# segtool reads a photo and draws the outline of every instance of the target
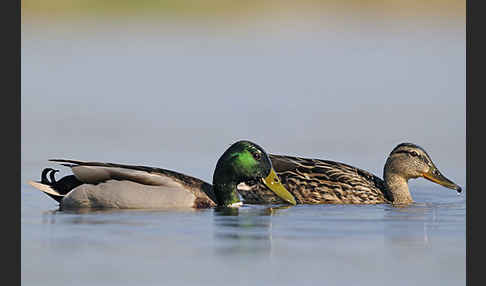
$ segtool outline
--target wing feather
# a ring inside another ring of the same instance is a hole
[[[63,165],[68,165],[77,179],[85,183],[96,184],[112,180],[126,180],[142,184],[156,186],[163,186],[171,188],[177,188],[182,187],[191,190],[197,197],[202,198],[208,197],[215,202],[215,197],[210,184],[200,179],[177,172],[165,169],[152,167],[111,163],[95,162],[88,162],[66,159],[50,159],[49,161],[60,163]]]
[[[286,188],[292,193],[299,203],[366,203],[380,203],[386,200],[385,195],[385,186],[383,180],[376,176],[366,171],[343,163],[326,160],[301,158],[297,157],[269,154],[273,166]],[[247,203],[255,203],[281,203],[276,196],[264,188],[261,184],[255,183],[239,191]]]

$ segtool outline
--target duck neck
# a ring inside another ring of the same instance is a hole
[[[220,179],[218,180],[214,180],[213,183],[214,194],[215,194],[217,201],[218,206],[230,206],[233,204],[240,203],[240,199],[237,192],[237,185],[235,182],[228,180]]]
[[[409,191],[408,184],[408,180],[402,176],[395,173],[389,172],[385,169],[384,179],[387,189],[387,196],[391,199],[393,204],[409,204],[413,202],[413,200]]]

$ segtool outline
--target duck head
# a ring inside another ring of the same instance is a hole
[[[412,143],[401,143],[394,148],[387,159],[384,170],[384,177],[388,177],[392,174],[401,177],[406,180],[421,177],[448,188],[456,190],[459,194],[462,190],[462,188],[447,178],[440,172],[424,149],[417,145]]]
[[[232,144],[223,154],[217,162],[213,178],[213,186],[218,205],[223,206],[229,206],[241,202],[237,193],[237,185],[240,183],[258,180],[262,182],[268,188],[285,201],[293,205],[296,204],[295,198],[281,183],[279,178],[273,168],[271,161],[263,148],[252,142],[243,140]]]

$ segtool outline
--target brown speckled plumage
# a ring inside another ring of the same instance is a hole
[[[273,165],[283,184],[294,196],[298,204],[376,204],[389,202],[389,198],[386,197],[386,187],[384,181],[378,177],[368,172],[342,163],[326,160],[310,159],[279,155],[269,155]],[[245,203],[265,203],[280,204],[284,202],[270,191],[262,184],[256,182],[245,188],[239,188],[239,193],[244,199]]]

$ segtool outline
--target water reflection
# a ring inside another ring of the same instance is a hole
[[[42,224],[55,224],[56,222],[56,218],[55,214],[60,210],[48,210],[50,211],[46,211],[42,212]]]
[[[178,208],[156,209],[106,209],[84,208],[83,209],[67,210],[61,210],[59,209],[46,211],[42,213],[42,224],[54,224],[58,222],[68,224],[75,224],[98,225],[102,224],[117,225],[145,225],[148,218],[147,214],[159,214],[163,213],[178,214],[201,212],[205,211],[189,208]]]
[[[214,236],[216,244],[215,250],[218,255],[242,255],[254,254],[266,256],[270,254],[272,250],[272,220],[271,216],[280,210],[289,208],[289,206],[259,207],[254,206],[245,206],[238,208],[218,208],[214,210]]]
[[[422,249],[431,247],[430,233],[433,228],[437,229],[441,223],[437,219],[437,206],[425,203],[415,203],[411,205],[398,207],[390,206],[384,209],[384,238],[385,245],[389,245],[395,247],[401,247],[410,249],[415,248]]]

